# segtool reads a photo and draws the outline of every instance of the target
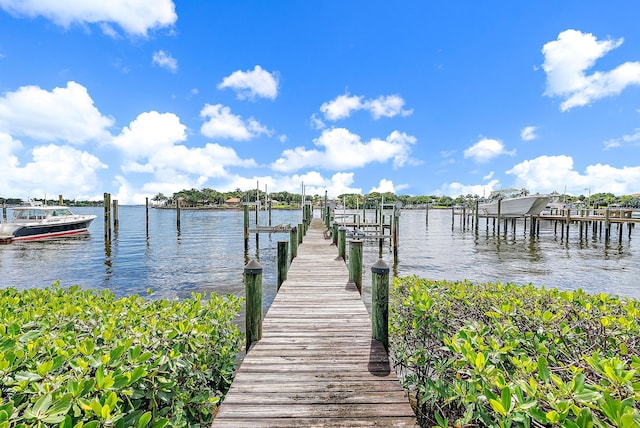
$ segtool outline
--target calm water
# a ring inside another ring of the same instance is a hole
[[[118,295],[143,294],[151,287],[156,298],[186,297],[193,292],[210,292],[244,294],[243,268],[248,259],[257,258],[263,266],[264,305],[268,306],[275,296],[277,240],[289,240],[289,234],[261,234],[258,241],[251,235],[249,251],[245,255],[242,231],[243,213],[236,211],[182,211],[180,234],[176,229],[176,212],[171,210],[149,210],[149,235],[145,232],[145,208],[137,206],[120,206],[120,231],[112,236],[111,244],[104,241],[102,208],[75,208],[76,213],[95,213],[98,217],[91,226],[89,234],[83,237],[0,245],[0,287],[46,287],[58,279],[63,286],[75,285],[112,290]],[[462,231],[458,217],[452,229],[451,211],[430,210],[428,225],[423,210],[402,211],[400,222],[400,241],[398,263],[394,265],[392,249],[385,243],[383,257],[398,276],[416,275],[433,279],[512,282],[567,289],[582,288],[592,293],[603,292],[639,298],[640,258],[640,233],[634,229],[629,240],[626,227],[620,244],[614,228],[614,237],[608,245],[600,237],[581,239],[577,236],[577,227],[573,227],[568,240],[555,236],[551,222],[543,222],[539,238],[529,238],[519,223],[515,233],[498,236],[485,228],[484,219],[480,223],[480,232]],[[369,303],[370,267],[378,259],[378,245],[364,246],[364,299]],[[300,211],[278,211],[272,212],[272,224],[296,224],[301,220]],[[260,225],[268,224],[267,212],[261,212]],[[252,213],[249,223],[256,224]]]

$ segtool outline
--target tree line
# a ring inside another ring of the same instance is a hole
[[[330,200],[349,209],[366,207],[371,209],[382,202],[392,204],[400,201],[403,207],[409,208],[413,207],[418,208],[427,206],[436,207],[450,207],[460,205],[471,205],[480,196],[469,194],[455,197],[430,195],[415,196],[405,195],[397,195],[391,192],[371,192],[365,195],[349,193],[340,195]],[[152,203],[158,206],[174,206],[179,199],[184,207],[219,207],[227,205],[227,201],[237,198],[241,201],[255,201],[258,193],[257,189],[243,191],[238,188],[229,192],[222,192],[209,188],[197,189],[193,188],[179,191],[169,196],[159,193],[151,198]],[[636,195],[629,195],[617,196],[611,193],[596,193],[588,196],[582,195],[577,196],[557,194],[555,198],[560,201],[570,204],[587,204],[594,208],[616,205],[623,207],[640,208],[640,197]],[[274,207],[291,207],[300,206],[302,199],[302,194],[283,191],[269,193],[268,198],[275,202]],[[102,206],[103,200],[91,201],[81,201],[64,199],[64,204],[72,206]],[[0,196],[0,205],[21,205],[24,201],[19,198],[6,198]],[[312,202],[314,206],[320,206],[324,201],[324,195],[305,195],[306,200]],[[58,199],[34,199],[49,205],[54,205],[58,203]],[[266,195],[261,190],[258,195],[263,202]]]

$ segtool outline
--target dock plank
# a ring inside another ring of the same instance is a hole
[[[394,427],[417,426],[415,415],[380,342],[371,338],[371,321],[363,301],[354,284],[348,281],[348,269],[343,260],[337,257],[337,248],[323,235],[324,225],[318,220],[314,220],[290,267],[287,276],[263,321],[263,338],[253,345],[235,374],[235,378],[213,422],[213,427],[298,427],[305,426],[342,427],[377,426]]]

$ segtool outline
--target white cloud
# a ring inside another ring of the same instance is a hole
[[[482,197],[487,196],[494,190],[499,188],[499,180],[493,180],[485,185],[465,185],[459,182],[447,183],[442,186],[436,193],[437,194],[446,195],[454,197],[461,196],[459,195],[465,196],[469,195]]]
[[[388,192],[393,193],[397,192],[392,181],[390,180],[385,179],[381,179],[378,186],[372,187],[372,188],[369,193],[375,192],[382,193],[386,193]]]
[[[322,120],[318,118],[317,114],[314,113],[311,117],[310,120],[310,125],[313,129],[320,130],[325,128],[326,126]]]
[[[324,115],[325,119],[332,121],[349,118],[353,111],[362,110],[368,110],[375,120],[382,117],[407,116],[412,114],[414,110],[403,110],[405,102],[403,98],[398,95],[380,96],[377,99],[365,100],[363,96],[352,96],[347,93],[337,97],[333,100],[326,102],[321,105],[320,110]]]
[[[391,95],[389,96],[381,96],[376,99],[367,101],[365,105],[375,119],[379,119],[381,117],[393,117],[397,115],[408,116],[412,114],[414,110],[405,110],[403,109],[405,102],[399,95]]]
[[[137,0],[133,2],[129,0],[110,0],[106,1],[96,0],[62,1],[40,0],[0,0],[0,7],[13,15],[30,17],[43,16],[64,27],[68,27],[72,24],[99,24],[105,33],[112,36],[114,32],[110,25],[112,23],[119,25],[127,34],[139,36],[146,36],[148,31],[159,28],[172,26],[177,20],[173,0]]]
[[[218,85],[219,89],[230,88],[236,91],[238,99],[253,99],[256,97],[275,99],[278,94],[278,76],[276,72],[272,73],[268,72],[258,65],[256,65],[253,70],[245,71],[237,70],[230,75],[224,78],[222,82]]]
[[[555,190],[563,193],[565,185],[569,194],[584,194],[584,189],[589,188],[592,193],[608,192],[618,195],[630,194],[638,191],[638,182],[640,182],[640,167],[626,167],[618,168],[607,165],[598,164],[586,166],[584,174],[574,170],[573,159],[569,156],[541,156],[537,158],[519,163],[506,173],[516,176],[516,186],[528,188],[532,192],[550,193]]]
[[[212,105],[206,104],[199,115],[209,119],[201,126],[201,133],[210,138],[228,138],[240,141],[247,140],[257,137],[263,134],[270,136],[272,132],[253,118],[243,120],[241,116],[232,114],[230,108],[220,104]]]
[[[489,172],[487,175],[486,174],[483,178],[483,180],[488,180],[492,179],[495,174],[494,171]]]
[[[307,150],[304,146],[285,150],[280,158],[271,165],[274,170],[286,172],[312,167],[317,167],[332,170],[340,170],[358,168],[374,162],[383,163],[391,161],[396,169],[408,164],[415,165],[420,163],[414,159],[410,158],[410,145],[416,142],[416,138],[394,130],[385,140],[375,138],[367,142],[362,142],[360,136],[351,132],[344,128],[335,128],[324,131],[320,137],[314,140],[314,144],[319,148]]]
[[[67,198],[89,199],[93,197],[96,189],[100,187],[100,182],[97,176],[97,171],[108,167],[95,156],[85,151],[81,151],[69,146],[60,146],[53,144],[36,147],[31,151],[31,160],[22,167],[19,163],[17,157],[10,153],[20,148],[19,143],[12,141],[10,137],[0,134],[0,151],[3,156],[7,155],[0,164],[0,189],[11,189],[11,196],[25,198],[38,196],[63,194]]]
[[[633,134],[625,135],[621,137],[608,140],[604,142],[605,149],[608,149],[620,147],[628,145],[636,145],[640,144],[640,128],[637,128]]]
[[[320,108],[320,110],[324,115],[327,120],[335,121],[349,117],[352,111],[355,111],[363,108],[362,96],[351,96],[348,94],[344,94],[331,101],[323,103]]]
[[[537,129],[537,127],[533,126],[526,126],[526,127],[522,129],[520,135],[522,140],[525,141],[530,141],[534,140],[538,137],[535,133]]]
[[[177,60],[162,50],[154,52],[152,59],[152,64],[157,65],[170,71],[174,74],[176,72],[178,67]]]
[[[479,162],[486,162],[500,155],[514,155],[516,151],[506,151],[503,143],[500,140],[483,138],[472,146],[464,150],[464,158],[471,158]]]
[[[561,110],[566,111],[572,108],[587,105],[598,99],[619,94],[629,85],[640,84],[640,62],[627,62],[609,71],[597,71],[587,76],[586,71],[593,67],[596,61],[623,43],[623,39],[598,41],[593,34],[570,29],[559,34],[557,40],[546,43],[543,47],[542,52],[545,57],[543,68],[547,75],[547,85],[544,94],[551,97],[556,96],[564,99],[561,105]]]
[[[154,111],[142,113],[133,121],[128,126],[124,128],[120,134],[113,139],[113,144],[121,150],[125,154],[128,159],[134,160],[151,156],[163,148],[170,147],[177,143],[186,140],[186,126],[181,123],[179,118],[174,113],[161,113]]]
[[[88,141],[104,141],[110,138],[107,128],[113,125],[113,119],[102,115],[95,106],[85,87],[71,80],[64,88],[57,87],[50,92],[35,86],[25,86],[20,88],[15,92],[6,93],[0,100],[0,131],[15,136],[25,136],[36,140],[49,142],[62,141],[74,144],[82,144]]]

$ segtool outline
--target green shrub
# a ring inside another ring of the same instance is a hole
[[[0,290],[0,428],[36,426],[57,426],[65,428],[124,427],[202,426],[210,424],[216,404],[228,389],[232,380],[235,358],[240,348],[241,336],[233,320],[240,310],[241,299],[230,295],[223,298],[214,294],[206,298],[194,293],[191,298],[173,301],[145,299],[137,295],[117,299],[110,291],[83,290],[77,287],[65,289],[55,283],[51,288],[20,291],[12,288]]]
[[[640,427],[640,303],[636,300],[601,294],[589,295],[582,291],[563,291],[510,284],[473,284],[469,282],[430,281],[413,277],[395,280],[391,303],[391,352],[406,388],[412,392],[422,426],[491,426]]]

